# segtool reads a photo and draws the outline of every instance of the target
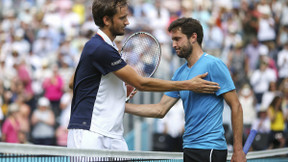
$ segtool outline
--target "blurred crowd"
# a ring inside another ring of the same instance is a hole
[[[174,20],[180,17],[192,17],[199,20],[203,26],[204,31],[203,48],[207,53],[222,59],[229,69],[241,101],[244,113],[244,130],[243,139],[247,138],[251,128],[257,129],[260,133],[267,134],[267,146],[254,146],[255,150],[283,147],[287,146],[288,140],[288,55],[288,2],[283,0],[138,0],[129,0],[129,23],[125,36],[117,37],[115,41],[120,48],[125,38],[135,31],[147,31],[154,35],[161,43],[162,53],[161,63],[154,77],[169,80],[177,68],[182,64],[183,60],[178,58],[171,46],[171,39],[167,29],[168,25]],[[91,1],[79,0],[0,0],[0,101],[1,141],[16,143],[28,143],[65,146],[67,135],[67,124],[69,120],[72,93],[68,86],[69,80],[73,73],[85,42],[94,35],[98,28],[94,23],[91,13]],[[224,122],[228,144],[231,143],[231,128]],[[224,112],[223,116],[227,119],[228,113]],[[264,135],[258,138],[264,139]]]

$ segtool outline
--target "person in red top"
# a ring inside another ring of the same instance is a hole
[[[8,109],[8,116],[4,122],[2,126],[2,140],[3,142],[14,143],[19,143],[19,141],[18,134],[20,129],[20,125],[17,118],[18,118],[19,106],[16,104],[11,104]]]
[[[51,104],[51,107],[53,111],[55,116],[58,117],[60,114],[60,100],[63,94],[63,90],[64,86],[63,78],[59,75],[58,66],[56,65],[54,65],[52,71],[52,76],[45,79],[43,83],[44,95],[47,99],[48,98]]]

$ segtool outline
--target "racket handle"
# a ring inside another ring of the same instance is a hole
[[[130,95],[127,97],[126,98],[125,102],[128,103],[130,99]]]
[[[250,131],[250,133],[244,145],[243,150],[245,154],[247,154],[249,150],[251,145],[252,145],[254,139],[257,133],[257,130],[253,129]]]
[[[126,97],[126,103],[128,103],[130,99],[132,96],[132,95],[136,90],[136,89],[135,87],[132,91],[132,93],[131,91],[128,97]]]

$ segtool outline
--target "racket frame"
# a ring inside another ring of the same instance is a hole
[[[130,35],[125,41],[121,49],[120,54],[123,59],[123,54],[124,53],[122,53],[127,44],[130,40],[131,39],[136,36],[140,34],[144,34],[147,35],[153,39],[157,46],[159,50],[158,62],[157,63],[155,67],[151,73],[148,77],[148,78],[152,77],[158,68],[161,60],[161,56],[162,54],[161,50],[161,46],[158,40],[151,34],[147,32],[141,31],[137,32],[136,32]],[[136,88],[134,88],[126,99],[126,101],[127,103],[130,99],[132,95],[136,90]]]

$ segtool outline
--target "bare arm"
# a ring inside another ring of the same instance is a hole
[[[32,126],[33,126],[39,121],[34,112],[32,115],[31,122]]]
[[[53,126],[55,123],[55,117],[53,111],[52,113],[52,109],[49,113],[50,116],[49,119],[44,121],[43,119],[44,124],[45,123],[51,126]]]
[[[75,73],[74,72],[69,81],[69,88],[72,89],[73,89],[74,81],[74,77]]]
[[[243,126],[243,112],[242,107],[238,99],[237,92],[234,90],[223,94],[223,96],[226,102],[230,107],[231,111],[233,132],[233,142],[234,140],[233,147],[233,154],[231,162],[232,161],[246,161],[245,152],[244,154],[242,144]]]
[[[214,93],[220,88],[218,84],[214,82],[207,81],[202,79],[208,75],[208,73],[203,74],[195,77],[189,80],[183,81],[171,81],[152,78],[148,78],[142,77],[139,75],[137,73],[131,66],[128,65],[123,68],[113,73],[125,82],[131,85],[140,91],[172,91],[185,90],[189,90],[193,91],[197,93]]]
[[[55,117],[52,111],[50,111],[49,114],[50,116],[48,120],[41,119],[36,116],[35,113],[32,114],[31,123],[33,126],[37,124],[38,122],[42,122],[48,124],[48,125],[52,125],[52,127],[55,123]]]
[[[163,118],[167,113],[173,106],[178,100],[178,98],[174,98],[164,95],[163,96],[160,102],[156,104],[134,104],[126,103],[125,112],[128,113],[139,116],[146,117]]]

